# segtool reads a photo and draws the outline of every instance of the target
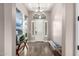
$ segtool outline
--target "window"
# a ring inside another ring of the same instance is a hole
[[[46,38],[48,35],[48,21],[45,21],[44,24],[45,29],[44,27],[44,34]]]
[[[31,32],[33,37],[35,35],[34,31],[35,33],[35,23],[36,22],[32,21],[31,26]]]
[[[17,35],[21,35],[22,33],[22,31],[23,27],[22,29],[23,25],[23,17],[21,11],[16,8],[16,29]]]

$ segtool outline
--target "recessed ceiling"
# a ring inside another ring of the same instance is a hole
[[[40,9],[44,11],[50,11],[51,7],[52,9],[53,4],[51,3],[40,3],[38,6],[38,3],[27,3],[25,4],[26,8],[28,8],[29,11],[36,11],[39,5],[40,7]]]

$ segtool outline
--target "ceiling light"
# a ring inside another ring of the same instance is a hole
[[[35,12],[38,12],[38,9],[36,9]]]
[[[41,19],[41,15],[40,14],[39,19]]]

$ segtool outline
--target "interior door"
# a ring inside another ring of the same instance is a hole
[[[44,21],[40,19],[37,19],[35,22],[35,40],[38,41],[43,41],[44,39]]]

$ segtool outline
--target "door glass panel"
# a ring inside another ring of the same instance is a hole
[[[34,34],[34,22],[32,22],[32,37]]]
[[[45,26],[45,31],[44,29],[45,32],[44,33],[46,37],[48,34],[48,22],[46,20],[45,24],[44,28]]]

